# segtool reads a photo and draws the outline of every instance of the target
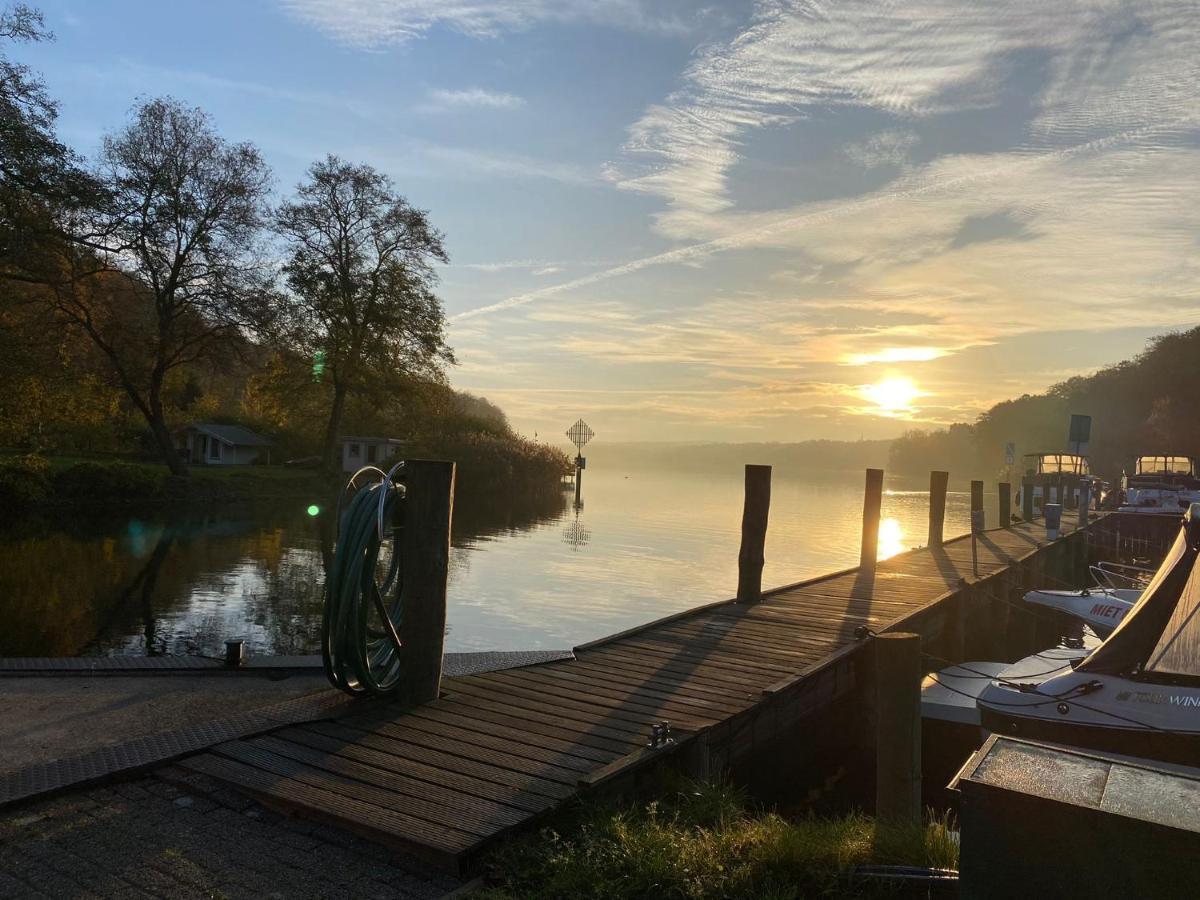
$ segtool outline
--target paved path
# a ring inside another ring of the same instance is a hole
[[[159,897],[174,900],[209,900],[245,898],[355,898],[437,898],[459,886],[457,881],[418,862],[334,828],[279,815],[194,774],[170,767],[153,775],[12,810],[0,818],[0,899],[49,898],[56,900]]]

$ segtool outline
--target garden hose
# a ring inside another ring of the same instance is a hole
[[[370,465],[352,475],[342,495],[356,487],[357,478],[367,473],[381,476],[378,481],[357,489],[343,512],[338,503],[337,519],[338,533],[331,567],[326,579],[322,637],[322,653],[325,671],[333,685],[351,694],[382,694],[394,691],[400,681],[400,626],[402,606],[401,528],[404,487],[394,476],[400,464],[387,473]]]

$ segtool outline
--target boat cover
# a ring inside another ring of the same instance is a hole
[[[1142,673],[1200,679],[1200,503],[1193,503],[1185,515],[1182,527],[1170,551],[1138,602],[1104,643],[1084,661],[1077,666],[1077,670],[1109,675]]]

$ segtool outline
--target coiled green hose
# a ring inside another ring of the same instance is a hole
[[[392,692],[398,685],[400,674],[399,652],[401,644],[398,632],[402,609],[401,529],[397,524],[399,507],[403,502],[404,488],[389,474],[370,466],[354,474],[347,487],[352,489],[357,478],[366,471],[380,474],[382,479],[357,491],[341,516],[332,565],[326,579],[322,637],[322,653],[326,673],[333,685],[351,694]],[[384,560],[384,578],[376,578],[382,548],[390,542],[390,558]]]

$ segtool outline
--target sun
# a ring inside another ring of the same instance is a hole
[[[877,406],[879,410],[886,414],[893,414],[912,411],[912,404],[922,393],[913,381],[906,377],[895,376],[885,378],[873,384],[865,385],[862,389],[863,395]]]

